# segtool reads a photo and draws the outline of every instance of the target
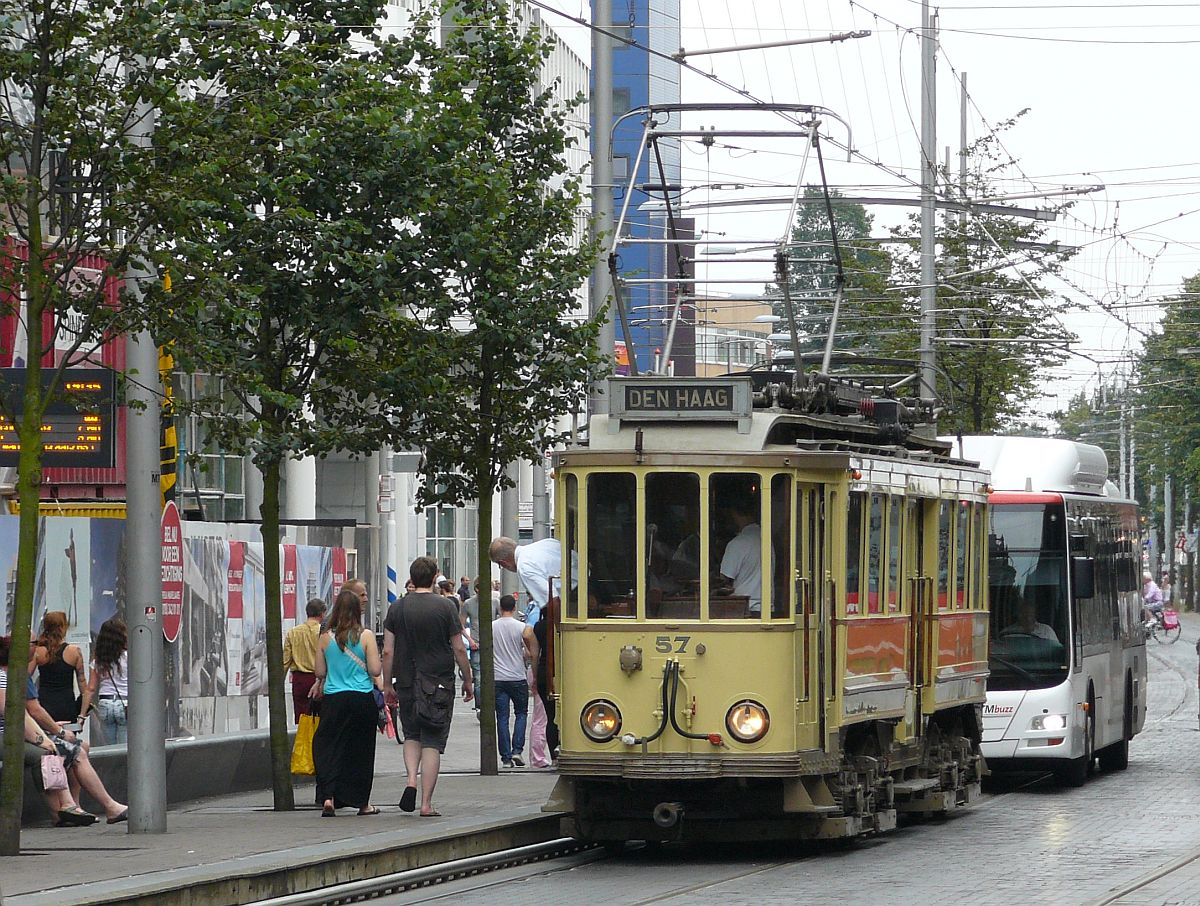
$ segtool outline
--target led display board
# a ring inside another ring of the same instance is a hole
[[[115,401],[113,372],[105,368],[65,369],[62,378],[62,392],[66,398],[53,401],[47,409],[42,426],[43,451],[42,462],[43,467],[74,467],[113,468],[115,463]],[[17,466],[21,448],[15,427],[6,415],[0,414],[0,466]],[[20,399],[25,377],[24,368],[0,368],[3,391],[8,398],[18,403],[10,409],[18,420],[21,416]],[[44,384],[48,384],[53,371],[42,371]]]

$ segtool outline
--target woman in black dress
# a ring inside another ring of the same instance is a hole
[[[86,685],[84,659],[80,647],[65,642],[68,625],[66,612],[49,610],[43,617],[41,632],[37,640],[31,664],[36,666],[38,677],[38,696],[42,705],[54,720],[60,723],[72,723],[82,719],[87,701],[77,702],[76,685],[80,697],[91,697],[85,695]]]

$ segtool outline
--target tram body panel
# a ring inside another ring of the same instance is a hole
[[[736,627],[695,624],[672,624],[601,627],[564,624],[560,629],[561,663],[573,665],[560,682],[562,753],[589,751],[620,753],[643,748],[622,743],[622,736],[649,737],[661,724],[664,668],[673,661],[681,667],[676,701],[678,722],[686,731],[720,737],[720,743],[682,737],[670,728],[644,747],[652,754],[676,753],[718,755],[740,752],[774,753],[795,751],[798,744],[796,729],[798,705],[796,690],[795,626],[783,625],[755,630],[753,659],[746,658],[746,631]],[[770,731],[758,742],[744,743],[730,737],[725,725],[727,711],[743,699],[754,699],[764,706],[770,718]],[[610,699],[621,712],[621,728],[610,741],[600,744],[586,737],[580,723],[581,708],[594,699]],[[620,652],[639,648],[640,668],[622,670]]]
[[[561,737],[560,780],[549,808],[572,812],[564,829],[584,839],[784,839],[850,836],[894,828],[897,810],[940,813],[972,801],[983,769],[977,742],[987,644],[985,539],[987,474],[921,441],[912,446],[855,444],[874,430],[859,420],[834,424],[775,408],[766,411],[636,413],[621,410],[618,381],[612,415],[592,419],[589,444],[555,454],[557,532],[563,544],[564,601],[557,633],[556,686]],[[754,523],[738,554],[757,560],[758,576],[745,584],[726,561],[748,523]],[[705,379],[675,380],[683,400]],[[642,390],[625,402],[675,398]],[[834,431],[831,444],[801,440]],[[843,423],[854,443],[835,439]]]

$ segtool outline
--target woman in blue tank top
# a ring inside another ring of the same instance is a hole
[[[316,664],[317,697],[321,698],[319,723],[313,742],[317,797],[323,804],[322,817],[334,817],[338,807],[356,807],[360,816],[380,813],[370,802],[375,758],[375,739],[378,711],[372,690],[382,686],[382,664],[374,634],[362,626],[362,603],[357,593],[344,589],[336,597],[327,627],[318,640]]]

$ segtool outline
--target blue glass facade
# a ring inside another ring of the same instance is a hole
[[[649,147],[637,163],[637,156],[646,122],[640,114],[620,119],[628,111],[648,105],[680,102],[680,66],[672,60],[648,52],[647,48],[669,55],[680,48],[679,0],[613,0],[613,29],[635,43],[615,42],[613,61],[613,114],[618,123],[614,130],[614,226],[618,223],[625,202],[630,170],[638,163],[623,230],[625,236],[633,238],[666,237],[669,228],[666,215],[662,211],[663,193],[654,186],[681,184],[679,140],[666,139],[657,143],[662,163]],[[630,283],[623,290],[640,371],[656,368],[658,353],[664,348],[674,285],[662,283]],[[678,275],[672,246],[657,244],[626,244],[619,247],[619,271],[626,280],[657,280]],[[676,332],[671,357],[676,375],[695,373],[694,318],[684,317]],[[680,236],[690,236],[691,223],[677,220],[676,228]],[[626,340],[615,310],[613,314],[618,343]],[[659,128],[679,125],[677,113],[669,124],[660,121]],[[655,205],[659,210],[641,210],[643,204]],[[693,250],[685,248],[680,252],[689,257]]]

